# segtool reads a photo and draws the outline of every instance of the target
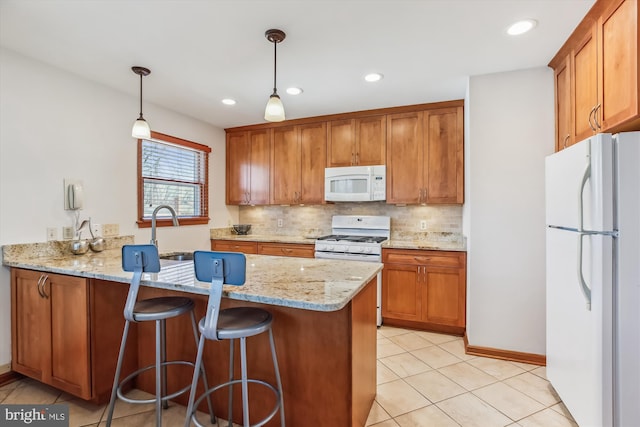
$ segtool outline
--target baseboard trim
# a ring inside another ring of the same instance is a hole
[[[0,387],[18,380],[22,379],[24,376],[18,373],[13,371],[9,371],[2,374],[0,374]]]
[[[465,333],[463,338],[464,340],[465,353],[470,355],[487,357],[492,358],[511,361],[520,362],[542,366],[546,366],[546,355],[519,352],[499,349],[477,346],[471,346],[468,342],[467,334]]]

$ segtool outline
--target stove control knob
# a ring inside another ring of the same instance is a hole
[[[325,250],[332,251],[334,250],[334,246],[333,245],[329,246],[329,245],[325,248],[327,249]]]
[[[369,253],[368,254],[372,253],[372,249],[371,247],[367,247],[365,250],[365,253]]]

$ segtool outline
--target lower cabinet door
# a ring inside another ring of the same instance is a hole
[[[85,399],[91,399],[90,336],[88,307],[89,305],[89,285],[87,280],[83,278],[59,275],[49,275],[44,287],[51,304],[51,364],[50,385]]]
[[[44,382],[48,374],[48,370],[50,351],[50,305],[49,300],[45,299],[41,292],[41,281],[44,276],[42,272],[12,268],[11,272],[12,324],[12,370],[40,381]]]
[[[465,326],[465,312],[466,290],[464,273],[464,269],[452,268],[422,267],[424,284],[422,289],[422,320],[431,323],[454,326]]]
[[[396,319],[417,321],[421,321],[421,300],[420,295],[421,277],[419,273],[420,267],[408,265],[402,265],[386,264],[383,271],[382,296],[382,316]]]

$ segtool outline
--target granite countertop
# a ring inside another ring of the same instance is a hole
[[[446,238],[431,238],[427,236],[416,235],[418,236],[411,236],[393,237],[382,244],[382,248],[405,249],[437,250],[448,251],[466,251],[466,244],[465,239],[461,238],[448,239]],[[211,239],[230,240],[253,242],[289,243],[298,244],[314,244],[316,238],[321,236],[300,236],[278,235],[256,234],[241,235],[229,234],[218,234],[211,233]]]
[[[224,285],[223,296],[232,299],[318,311],[336,311],[342,309],[384,266],[380,263],[255,255],[247,255],[247,270],[246,283],[242,286]],[[12,251],[5,246],[3,250],[3,262],[5,266],[127,283],[131,281],[132,273],[121,271],[121,250],[111,249],[98,253],[88,253],[80,256],[26,251]],[[161,260],[162,269],[159,273],[143,275],[142,284],[146,286],[206,295],[209,290],[209,284],[197,281],[194,274],[193,261],[177,261]]]

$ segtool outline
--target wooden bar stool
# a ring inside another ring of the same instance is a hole
[[[111,426],[116,397],[126,402],[139,404],[156,403],[156,427],[162,427],[162,407],[168,408],[168,401],[186,392],[190,388],[190,384],[167,396],[166,383],[166,371],[168,365],[187,365],[195,367],[195,363],[187,361],[166,361],[166,342],[165,327],[166,320],[186,313],[190,313],[193,332],[196,345],[198,344],[198,335],[194,313],[195,302],[190,298],[173,296],[152,298],[138,301],[137,297],[141,279],[143,273],[156,273],[160,271],[160,264],[158,251],[156,245],[125,245],[122,249],[122,266],[124,271],[133,271],[134,275],[131,282],[124,310],[125,323],[108,411],[107,426]],[[137,370],[120,381],[121,372],[130,322],[156,321],[155,338],[156,343],[155,364]],[[155,368],[155,388],[156,394],[154,399],[132,399],[122,394],[122,387],[141,373]],[[208,386],[204,369],[199,366],[194,372],[202,373],[205,390]],[[212,423],[216,421],[209,398],[208,402]],[[198,373],[193,380],[197,385]]]
[[[246,259],[243,253],[234,253],[195,251],[194,256],[195,273],[198,280],[211,283],[206,315],[199,323],[200,338],[194,372],[198,372],[201,367],[205,340],[230,340],[230,362],[229,381],[208,389],[195,401],[195,396],[198,377],[194,374],[184,427],[189,427],[192,420],[196,426],[202,426],[194,416],[194,410],[203,399],[215,391],[229,386],[229,427],[232,427],[233,399],[233,385],[242,384],[243,427],[262,426],[272,419],[279,410],[281,427],[285,426],[283,394],[274,341],[271,327],[273,318],[268,311],[253,307],[237,307],[220,310],[223,284],[240,286],[245,283]],[[246,338],[268,332],[272,359],[277,383],[277,388],[265,381],[247,378]],[[273,410],[263,419],[255,424],[250,424],[248,387],[249,383],[258,384],[266,387],[274,393],[276,400]],[[240,339],[241,379],[234,379],[234,339]]]

